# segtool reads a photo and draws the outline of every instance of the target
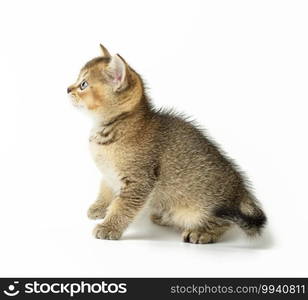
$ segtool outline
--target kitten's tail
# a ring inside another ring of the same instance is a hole
[[[246,191],[240,202],[238,206],[233,206],[227,205],[216,208],[214,212],[215,216],[235,223],[249,236],[255,236],[260,234],[267,221],[267,219],[263,211],[258,205],[257,201],[253,195]]]

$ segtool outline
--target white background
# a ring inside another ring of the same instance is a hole
[[[308,5],[306,1],[156,1],[28,1],[2,1],[0,9],[0,102],[0,183],[0,276],[203,276],[308,276],[307,243],[308,212],[307,195],[307,170],[308,32]],[[262,239],[249,241],[239,230],[230,231],[220,243],[211,245],[192,245],[182,243],[179,234],[170,229],[159,227],[142,218],[133,225],[120,241],[95,240],[90,233],[96,223],[87,219],[86,212],[89,205],[95,200],[100,176],[89,155],[87,140],[91,124],[90,120],[72,106],[66,94],[66,87],[74,82],[81,66],[88,60],[98,55],[100,41],[112,52],[121,54],[147,81],[150,95],[156,106],[174,107],[178,110],[194,117],[247,173],[254,184],[255,190],[268,215],[269,224]]]

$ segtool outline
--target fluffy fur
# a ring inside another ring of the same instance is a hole
[[[90,135],[90,147],[93,158],[104,177],[97,200],[87,211],[90,219],[105,219],[93,229],[95,237],[101,239],[119,239],[125,230],[142,208],[148,202],[152,212],[151,218],[154,223],[179,228],[185,242],[196,243],[215,243],[232,224],[238,224],[250,237],[259,234],[267,219],[256,200],[247,187],[242,175],[231,161],[194,125],[177,114],[162,110],[155,110],[147,97],[141,77],[118,55],[111,56],[107,49],[101,45],[102,55],[89,61],[82,69],[76,83],[68,87],[68,92],[72,97],[75,104],[91,112],[94,120],[94,126]]]

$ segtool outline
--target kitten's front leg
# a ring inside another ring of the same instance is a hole
[[[107,209],[114,197],[112,190],[110,189],[106,183],[107,182],[102,181],[100,187],[99,195],[98,195],[97,199],[89,208],[87,213],[89,218],[92,219],[102,219],[105,217]]]
[[[115,240],[120,238],[125,230],[134,218],[144,205],[147,197],[151,190],[152,190],[153,184],[152,180],[143,181],[142,183],[138,183],[133,181],[127,180],[128,183],[125,186],[121,191],[120,195],[115,199],[112,202],[107,211],[107,214],[105,219],[102,223],[97,225],[94,229],[93,233],[96,238],[101,239],[108,239]]]

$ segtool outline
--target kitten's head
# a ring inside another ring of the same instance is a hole
[[[118,54],[111,56],[107,49],[100,44],[102,55],[87,62],[81,70],[76,82],[68,87],[67,91],[76,106],[82,107],[92,112],[102,115],[107,116],[115,114],[120,111],[126,110],[132,110],[140,99],[143,91],[141,79],[127,64]]]

